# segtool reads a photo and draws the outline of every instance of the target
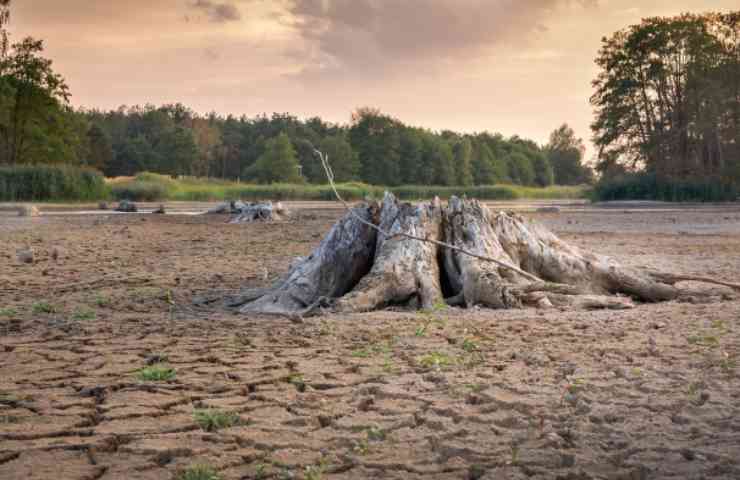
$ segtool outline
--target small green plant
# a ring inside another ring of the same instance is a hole
[[[361,439],[356,442],[353,448],[353,451],[358,454],[363,456],[368,454],[370,451],[370,446],[367,440],[365,439]]]
[[[426,368],[432,368],[439,369],[451,366],[455,363],[455,359],[447,354],[438,352],[433,352],[419,358],[419,364]]]
[[[510,464],[513,465],[517,465],[517,464],[519,460],[520,449],[519,445],[515,444],[511,444],[511,457]]]
[[[172,368],[163,364],[155,364],[138,370],[136,375],[139,380],[144,381],[169,381],[174,379],[176,375],[176,371]]]
[[[214,468],[208,465],[192,465],[180,474],[177,478],[177,480],[222,480],[222,478]]]
[[[46,313],[47,314],[51,314],[56,313],[57,310],[56,307],[45,301],[40,301],[42,302],[37,302],[33,304],[32,309],[33,313],[38,314]]]
[[[461,348],[467,352],[472,353],[480,349],[479,348],[478,344],[473,340],[468,338],[465,339],[464,339],[461,345]]]
[[[298,391],[302,392],[306,390],[306,384],[304,380],[303,374],[297,373],[293,373],[287,377],[286,381],[291,384],[295,386]]]
[[[692,335],[687,338],[688,343],[694,345],[706,347],[714,347],[719,345],[719,338],[715,335],[705,333],[700,335]]]
[[[400,369],[395,363],[391,357],[386,357],[383,364],[383,368],[382,366],[384,372],[390,374],[394,374],[399,373]]]
[[[96,317],[96,312],[91,309],[80,307],[74,311],[73,315],[73,319],[77,321],[81,321],[94,320]]]
[[[473,383],[471,384],[465,384],[464,387],[468,389],[472,392],[475,393],[479,393],[486,389],[488,385],[484,384],[477,383]]]
[[[261,480],[265,478],[266,478],[267,472],[267,465],[264,463],[260,463],[256,465],[255,472],[255,477],[257,480]]]
[[[320,460],[318,465],[307,466],[304,470],[304,480],[322,480],[323,476],[326,471],[328,467],[328,462],[323,456]]]
[[[385,342],[378,342],[363,348],[358,349],[351,351],[351,356],[355,358],[367,358],[379,354],[387,354],[392,353],[393,345],[397,339],[394,338]]]
[[[379,427],[375,426],[371,426],[366,429],[366,432],[368,441],[384,441],[386,438],[386,432]]]
[[[111,303],[111,299],[105,295],[99,294],[95,297],[94,301],[95,305],[102,308],[103,307],[108,307]]]
[[[20,418],[16,416],[10,415],[0,415],[0,424],[9,424],[20,423]]]
[[[364,349],[359,349],[351,351],[351,356],[355,358],[367,358],[371,356],[371,351],[367,348],[362,348]]]
[[[194,419],[201,429],[207,432],[212,432],[231,427],[236,426],[242,423],[241,417],[237,413],[213,409],[200,409],[193,412]]]
[[[696,397],[701,390],[705,388],[705,386],[704,382],[693,382],[691,383],[690,383],[687,390],[690,397]]]
[[[14,308],[0,308],[0,317],[14,317],[19,313]]]
[[[431,321],[427,321],[429,322],[426,322],[415,330],[415,336],[419,337],[423,337],[426,336],[427,331],[431,323]]]

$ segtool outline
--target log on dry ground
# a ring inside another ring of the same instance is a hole
[[[276,221],[286,219],[289,215],[289,211],[279,202],[273,203],[268,201],[263,203],[247,203],[239,201],[223,202],[205,213],[210,214],[229,214],[233,216],[228,223],[249,223],[257,221]]]

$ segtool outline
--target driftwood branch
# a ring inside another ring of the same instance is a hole
[[[519,268],[497,259],[480,255],[442,241],[420,237],[401,232],[392,235],[373,223],[359,217],[352,208],[341,196],[338,191],[334,182],[334,175],[327,156],[314,147],[314,152],[318,155],[320,159],[328,180],[333,191],[338,200],[342,203],[346,210],[358,219],[358,220],[387,238],[398,237],[402,237],[417,241],[429,243],[444,248],[488,262],[492,262],[502,268],[515,272],[531,281],[535,282],[542,283],[541,279]]]

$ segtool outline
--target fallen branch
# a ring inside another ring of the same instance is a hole
[[[701,283],[713,284],[727,287],[740,292],[740,284],[727,282],[722,281],[706,277],[686,275],[682,275],[660,272],[649,272],[650,276],[656,280],[666,284],[673,285],[680,282],[691,281]]]

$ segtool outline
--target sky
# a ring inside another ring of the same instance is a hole
[[[75,106],[108,109],[126,105],[182,102],[197,111],[252,116],[262,113],[289,112],[302,118],[319,116],[331,122],[347,123],[354,108],[365,106],[374,107],[407,123],[435,130],[449,129],[464,132],[490,131],[523,136],[545,144],[550,132],[566,121],[586,141],[593,112],[589,102],[591,82],[598,72],[593,62],[602,38],[645,17],[737,8],[737,0],[126,0],[13,0],[11,30],[14,41],[29,36],[43,39],[55,69],[67,79]]]

